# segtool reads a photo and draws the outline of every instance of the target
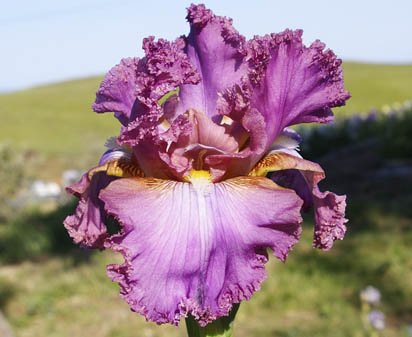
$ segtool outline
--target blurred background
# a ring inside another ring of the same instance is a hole
[[[83,250],[72,244],[62,225],[63,219],[74,210],[75,202],[64,193],[64,186],[76,181],[81,173],[98,162],[106,139],[118,133],[118,123],[110,114],[96,115],[90,108],[103,75],[123,57],[141,55],[141,39],[149,35],[171,39],[188,32],[185,9],[191,2],[88,0],[76,0],[69,2],[18,0],[0,4],[0,273],[0,336],[41,337],[89,336],[130,337],[185,336],[184,327],[156,326],[133,313],[118,295],[118,287],[105,276],[105,264],[121,261],[114,253]],[[318,0],[307,2],[256,1],[243,3],[231,1],[203,1],[217,14],[232,17],[236,28],[247,37],[292,28],[303,28],[306,44],[318,38],[344,60],[345,83],[352,96],[346,106],[335,110],[336,122],[332,125],[299,127],[303,137],[302,156],[321,163],[328,175],[321,188],[348,195],[348,232],[346,238],[327,253],[313,250],[311,246],[312,229],[311,214],[305,222],[303,237],[284,265],[272,258],[268,265],[268,280],[250,302],[242,303],[235,329],[237,337],[348,336],[412,336],[412,60],[412,4],[409,0],[332,2]]]

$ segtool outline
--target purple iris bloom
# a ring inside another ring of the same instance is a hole
[[[350,96],[343,86],[341,61],[318,40],[307,47],[303,45],[300,30],[272,34],[247,40],[235,30],[230,19],[215,15],[203,5],[190,5],[187,17],[191,33],[172,42],[151,37],[143,41],[144,57],[124,59],[108,73],[99,88],[93,108],[97,112],[113,112],[121,124],[120,134],[100,160],[99,165],[87,172],[79,182],[67,189],[81,200],[76,212],[65,220],[65,225],[75,242],[87,246],[110,249],[122,253],[124,264],[108,266],[108,276],[120,284],[121,294],[133,310],[158,323],[178,323],[181,318],[190,314],[203,326],[220,317],[228,314],[234,304],[250,298],[266,277],[264,266],[268,259],[268,248],[283,262],[301,234],[301,208],[313,207],[315,217],[314,246],[326,250],[331,248],[334,240],[343,238],[345,231],[345,197],[318,190],[317,183],[326,176],[318,164],[302,159],[298,152],[299,136],[287,127],[300,123],[315,122],[328,123],[334,118],[330,108],[343,105]],[[108,216],[114,217],[121,225],[121,232],[110,236],[104,223]]]

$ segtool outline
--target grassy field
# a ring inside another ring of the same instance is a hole
[[[90,78],[80,80],[65,82],[4,95],[0,95],[0,115],[2,122],[0,137],[0,143],[5,142],[30,153],[31,163],[31,169],[38,175],[44,178],[52,178],[57,179],[64,168],[84,168],[94,164],[103,150],[103,144],[109,136],[117,134],[119,126],[111,114],[104,114],[98,115],[92,112],[91,107],[99,82],[102,78]]]
[[[382,167],[410,163],[410,158],[384,158],[372,148],[348,144],[354,148],[323,157],[321,163],[329,177],[323,187],[348,196],[348,233],[344,241],[336,243],[332,251],[325,253],[311,248],[312,224],[310,215],[305,222],[303,238],[290,255],[285,265],[274,259],[268,262],[268,279],[252,300],[241,305],[235,328],[235,337],[371,337],[371,333],[364,328],[359,292],[368,285],[376,286],[382,293],[382,301],[378,308],[386,314],[387,329],[374,337],[411,337],[407,326],[412,324],[412,215],[411,176],[383,177],[377,174]],[[82,250],[72,244],[62,225],[63,219],[73,211],[74,204],[70,203],[47,213],[31,208],[7,223],[0,223],[0,309],[8,319],[17,337],[84,337],[92,335],[98,337],[185,337],[184,324],[179,328],[146,323],[142,317],[130,311],[127,305],[118,295],[118,287],[105,276],[105,265],[119,261],[120,257],[113,253]],[[29,170],[32,175],[44,177],[58,177],[62,169],[70,167],[86,168],[99,158],[105,138],[117,133],[118,124],[111,115],[95,115],[90,108],[100,78],[91,78],[41,87],[0,96],[0,115],[2,119],[0,142],[8,142],[20,149],[31,150]],[[347,106],[337,111],[339,116],[412,98],[412,66],[390,66],[347,63],[345,67],[346,84],[353,96]]]
[[[92,149],[97,140],[101,140],[116,131],[116,126],[110,115],[97,116],[91,112],[91,105],[100,79],[96,78],[86,79],[55,84],[0,96],[0,114],[2,121],[1,141],[9,141],[21,147],[52,154],[75,154],[88,149]]]

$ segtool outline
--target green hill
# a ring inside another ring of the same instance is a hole
[[[31,149],[50,154],[73,154],[83,151],[93,149],[99,141],[103,141],[108,135],[115,134],[118,127],[110,114],[97,116],[92,112],[90,107],[96,92],[100,78],[87,78],[39,87],[0,96],[0,114],[2,122],[0,137],[0,142],[7,141],[26,149]]]
[[[0,116],[2,123],[0,135],[0,142],[9,142],[20,148],[31,149],[48,156],[58,157],[63,154],[68,158],[74,158],[79,154],[85,154],[99,150],[105,139],[117,133],[119,125],[110,114],[97,115],[90,110],[101,77],[94,77],[55,84],[34,88],[18,92],[0,95]],[[374,107],[379,108],[385,104],[390,104],[412,98],[412,65],[405,66],[377,65],[353,63],[345,63],[344,68],[347,88],[351,91],[352,97],[347,106],[336,111],[338,115],[367,110]]]
[[[344,78],[347,89],[351,92],[352,96],[345,107],[336,110],[336,114],[345,113],[364,112],[374,108],[380,109],[384,105],[389,105],[407,100],[412,98],[412,65],[389,65],[373,64],[351,63],[344,63]]]

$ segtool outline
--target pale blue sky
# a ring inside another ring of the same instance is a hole
[[[186,8],[192,1],[86,0],[59,1],[55,0],[15,0],[0,2],[0,90],[12,90],[49,82],[104,73],[123,57],[141,55],[141,41],[143,37],[150,35],[172,39],[189,31],[185,20]],[[230,1],[207,0],[202,1],[217,14],[232,17],[236,28],[249,38],[254,35],[280,31],[286,28],[303,28],[304,40],[308,43],[318,38],[345,60],[355,60],[369,62],[412,63],[412,0],[348,0],[344,1],[322,0],[299,1],[275,0]]]

